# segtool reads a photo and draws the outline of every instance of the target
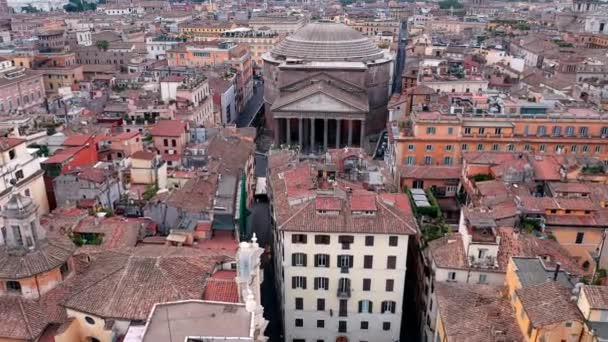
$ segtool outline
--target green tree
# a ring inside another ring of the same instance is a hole
[[[101,50],[105,51],[109,48],[109,44],[108,41],[104,40],[101,40],[96,43],[96,47]]]
[[[457,0],[444,0],[440,2],[439,3],[440,9],[459,9],[463,7],[463,5]]]
[[[97,7],[95,3],[90,3],[85,0],[69,0],[69,3],[64,6],[64,10],[67,12],[82,12],[90,10],[96,10],[96,6]]]
[[[42,11],[37,8],[32,6],[32,4],[28,4],[27,6],[21,8],[22,12],[27,13],[37,13]]]

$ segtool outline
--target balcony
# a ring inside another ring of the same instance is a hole
[[[338,288],[337,293],[337,297],[343,299],[350,298],[351,296],[351,289],[349,288]]]

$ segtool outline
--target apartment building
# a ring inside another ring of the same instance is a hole
[[[161,91],[161,99],[166,103],[173,101],[177,101],[180,109],[188,108],[192,120],[196,124],[208,124],[213,122],[213,100],[211,96],[208,79],[202,73],[195,76],[170,76],[162,79],[160,83]],[[179,114],[187,114],[183,111],[179,111]]]
[[[190,22],[184,23],[179,25],[179,31],[180,35],[187,37],[196,38],[206,38],[213,37],[218,38],[223,33],[229,30],[236,28],[235,22],[221,21],[195,20]]]
[[[6,68],[0,67],[0,113],[5,115],[10,112],[20,109],[25,109],[42,104],[44,100],[45,93],[43,80],[41,72],[19,68]]]
[[[247,45],[237,43],[228,41],[207,41],[209,42],[186,43],[172,49],[167,52],[167,58],[169,67],[183,66],[190,67],[218,66],[223,65],[229,68],[226,73],[236,74],[236,97],[237,111],[241,111],[244,106],[253,95],[253,68],[251,54]]]
[[[357,149],[329,150],[325,162],[297,162],[297,157],[286,151],[275,153],[269,157],[269,188],[274,226],[277,285],[286,341],[294,342],[313,341],[397,341],[400,337],[406,263],[409,237],[418,231],[406,195],[381,192],[382,183],[369,186],[379,192],[364,190],[356,173],[369,180],[381,175],[371,169],[366,169]],[[350,179],[347,185],[342,177]]]
[[[166,52],[176,46],[183,42],[183,40],[179,38],[164,36],[158,36],[156,37],[147,37],[146,42],[147,58],[154,60],[161,60],[166,58]]]
[[[351,27],[360,32],[364,35],[372,37],[375,36],[380,35],[384,33],[389,32],[395,37],[399,35],[399,30],[401,25],[400,21],[396,20],[388,19],[366,18],[355,18],[351,19],[347,18],[345,20],[345,24]]]
[[[273,32],[287,34],[292,34],[306,24],[307,20],[304,16],[281,14],[266,14],[262,15],[256,15],[249,20],[249,26],[255,30],[259,30],[264,29]]]
[[[239,44],[247,44],[249,47],[252,59],[255,64],[260,67],[263,65],[263,61],[262,57],[265,53],[270,52],[271,49],[283,39],[285,35],[274,32],[258,31],[246,28],[239,28],[222,33],[220,37],[222,40],[235,42]]]
[[[427,110],[415,110],[405,122],[393,124],[389,132],[394,145],[393,158],[395,165],[459,165],[464,152],[532,152],[537,154],[552,153],[595,156],[608,162],[608,146],[606,138],[608,134],[608,127],[605,123],[606,115],[590,108],[556,107],[544,101],[534,102],[519,99],[507,98],[495,101],[495,98],[478,95],[449,94],[449,109]]]

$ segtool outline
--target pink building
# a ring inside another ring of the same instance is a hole
[[[167,162],[170,167],[179,165],[182,153],[188,141],[188,124],[184,122],[176,120],[162,120],[149,128],[149,135],[152,137],[154,146]]]

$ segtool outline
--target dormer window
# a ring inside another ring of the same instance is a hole
[[[352,215],[357,216],[374,216],[376,212],[377,211],[369,210],[359,210],[355,211],[351,211]]]

